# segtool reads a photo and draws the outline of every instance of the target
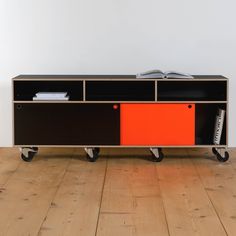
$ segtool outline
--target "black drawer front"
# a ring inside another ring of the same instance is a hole
[[[14,136],[15,145],[119,145],[120,141],[120,114],[119,105],[109,104],[60,104],[46,103],[44,104],[37,103],[33,104],[14,104],[14,126],[15,138]]]

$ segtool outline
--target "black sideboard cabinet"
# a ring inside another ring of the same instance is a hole
[[[137,79],[132,75],[21,75],[13,78],[13,108],[14,114],[13,118],[14,146],[21,147],[22,158],[29,162],[37,152],[39,147],[46,146],[81,147],[86,148],[89,160],[96,161],[100,147],[149,147],[152,153],[153,160],[160,161],[164,157],[161,147],[209,147],[221,162],[228,160],[229,156],[226,150],[228,145],[227,131],[228,123],[228,79],[222,76],[212,75],[198,75],[191,79]],[[33,98],[37,92],[68,92],[69,101],[34,101]],[[216,116],[219,108],[226,111],[220,145],[213,144],[213,138]],[[223,155],[220,151],[224,150]]]

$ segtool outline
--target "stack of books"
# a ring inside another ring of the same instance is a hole
[[[34,101],[49,101],[47,100],[52,101],[50,100],[56,101],[54,100],[59,101],[57,100],[62,101],[67,101],[69,100],[69,96],[68,96],[67,92],[38,92],[38,94],[37,92],[33,98]]]

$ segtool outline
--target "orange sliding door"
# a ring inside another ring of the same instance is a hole
[[[156,146],[161,145],[165,146],[188,145],[195,145],[195,104],[120,104],[120,145],[131,145]]]

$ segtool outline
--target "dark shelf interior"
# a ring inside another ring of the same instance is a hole
[[[86,81],[86,100],[91,101],[155,101],[155,82],[153,81]]]
[[[227,99],[226,91],[227,89],[227,82],[225,81],[213,81],[215,82],[209,81],[159,81],[157,84],[157,96],[159,101],[226,101]]]
[[[14,100],[19,101],[32,101],[33,98],[37,92],[68,92],[68,94],[70,98],[69,100],[75,101],[79,101],[83,100],[83,82],[81,81],[14,81]]]
[[[217,113],[219,108],[226,110],[226,104],[196,104],[195,123],[195,139],[196,145],[213,145],[213,140],[215,125],[215,121]],[[226,122],[227,118],[225,115],[223,129],[221,137],[220,145],[226,145]]]

